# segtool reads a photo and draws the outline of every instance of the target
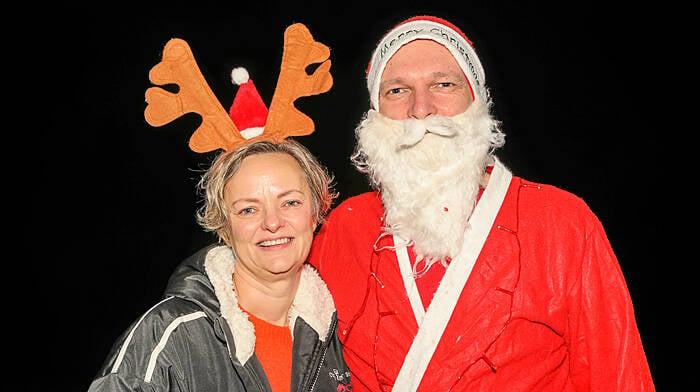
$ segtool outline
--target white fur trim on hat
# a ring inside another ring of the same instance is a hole
[[[473,48],[463,35],[446,25],[438,22],[429,16],[424,19],[417,19],[398,25],[384,36],[373,53],[367,74],[367,84],[369,91],[372,109],[378,110],[379,88],[381,76],[388,61],[403,45],[417,39],[429,39],[439,43],[446,47],[455,58],[465,74],[474,94],[474,100],[478,96],[487,100],[487,92],[485,86],[485,75],[482,65]]]
[[[251,139],[258,136],[262,135],[263,131],[264,131],[264,127],[252,127],[240,131],[241,135],[246,139]]]

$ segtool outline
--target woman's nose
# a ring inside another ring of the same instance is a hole
[[[266,211],[263,220],[263,228],[268,231],[275,232],[282,226],[283,220],[276,209]]]

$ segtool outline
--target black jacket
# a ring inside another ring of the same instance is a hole
[[[235,263],[233,255],[229,247],[212,245],[201,250],[181,263],[171,277],[163,299],[132,324],[116,342],[104,364],[89,388],[89,392],[106,391],[270,391],[270,387],[261,365],[254,352],[255,336],[253,325],[239,307],[232,286],[232,275]],[[336,332],[337,320],[333,300],[324,283],[312,267],[306,264],[303,269],[300,284],[289,314],[289,322],[293,338],[291,391],[351,391],[349,371],[343,357],[342,348]]]

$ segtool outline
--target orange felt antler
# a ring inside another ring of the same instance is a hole
[[[148,103],[144,115],[147,122],[153,126],[161,126],[170,122],[189,112],[198,113],[202,118],[202,123],[190,139],[190,148],[196,152],[206,152],[221,148],[227,151],[237,144],[245,140],[227,114],[206,82],[187,43],[181,39],[174,38],[167,43],[163,51],[162,61],[151,69],[149,77],[152,83],[160,85],[176,83],[180,89],[178,93],[171,93],[159,87],[152,87],[146,90],[146,99]]]
[[[314,40],[308,29],[300,22],[287,28],[285,32],[284,50],[279,78],[270,108],[264,133],[270,139],[278,142],[289,136],[298,136],[311,134],[314,130],[314,123],[310,118],[294,107],[294,101],[300,97],[318,94],[328,91],[334,82],[329,71],[331,65],[329,48],[325,45]],[[321,63],[312,75],[307,74],[306,67],[317,63]]]
[[[191,111],[202,116],[202,124],[191,136],[189,144],[191,149],[196,152],[207,152],[221,148],[226,151],[251,142],[264,140],[279,143],[289,136],[308,135],[314,131],[314,122],[294,107],[294,102],[297,98],[326,92],[331,88],[333,81],[329,71],[331,63],[329,59],[330,51],[328,47],[314,40],[306,26],[299,22],[288,27],[285,32],[283,58],[277,85],[262,134],[250,139],[243,137],[206,82],[187,43],[180,39],[172,39],[167,43],[163,52],[162,61],[151,69],[149,77],[152,83],[162,85],[176,83],[180,89],[178,93],[171,93],[159,87],[152,87],[146,90],[147,105],[144,115],[148,123],[153,126],[160,126],[168,123]],[[306,73],[306,66],[321,63],[311,76]]]

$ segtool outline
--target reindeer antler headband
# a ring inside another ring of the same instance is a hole
[[[329,47],[319,42],[315,41],[305,25],[296,22],[285,30],[283,55],[279,77],[262,132],[246,137],[241,133],[232,119],[224,109],[208,85],[201,72],[188,45],[184,40],[176,38],[170,40],[163,50],[162,61],[153,67],[149,74],[150,81],[155,85],[176,84],[180,87],[178,93],[171,93],[160,87],[149,87],[146,92],[147,106],[144,113],[146,121],[153,126],[162,126],[189,112],[199,113],[203,122],[190,138],[189,145],[193,151],[202,153],[220,149],[228,152],[237,147],[256,141],[282,142],[286,137],[309,135],[314,131],[314,121],[294,107],[294,101],[300,97],[324,93],[331,88],[333,81],[329,70],[331,65]],[[310,76],[306,71],[306,66],[321,63]],[[240,84],[247,81],[247,71],[242,80],[236,80],[235,69],[233,79]],[[232,107],[231,116],[235,113]]]

